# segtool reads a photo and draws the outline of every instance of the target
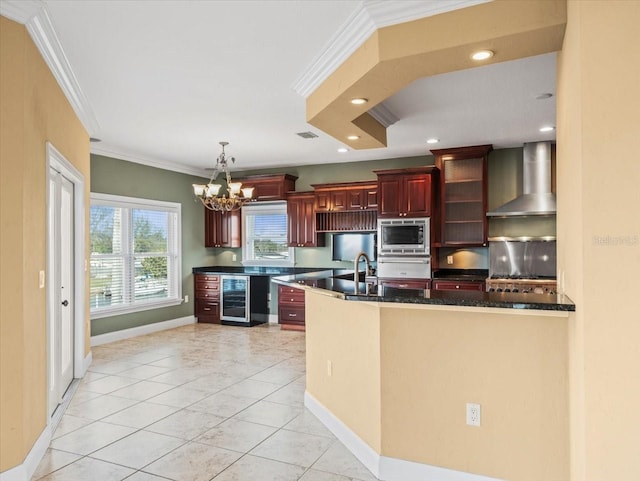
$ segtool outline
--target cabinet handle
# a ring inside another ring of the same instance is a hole
[[[297,314],[289,314],[289,317],[297,317]]]
[[[461,287],[458,285],[456,285],[456,289],[459,289]]]
[[[212,309],[210,308],[203,308],[204,311],[209,311]]]
[[[399,284],[398,287],[403,288],[409,287],[408,286],[408,284]]]
[[[292,303],[294,300],[292,297],[291,299],[290,299]]]

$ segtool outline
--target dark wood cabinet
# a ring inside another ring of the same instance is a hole
[[[436,165],[441,171],[440,189],[442,210],[441,217],[440,241],[442,246],[487,246],[487,161],[488,155],[492,148],[491,144],[478,146],[432,150],[436,160]]]
[[[237,248],[241,247],[241,214],[240,210],[223,213],[219,211],[212,211],[205,208],[205,247],[218,247]]]
[[[346,191],[347,197],[346,203],[347,205],[347,210],[377,210],[378,206],[378,192],[377,185],[373,185],[365,188],[359,188]]]
[[[316,199],[313,192],[304,192],[302,193],[288,193],[287,198],[288,228],[288,243],[289,247],[319,247],[325,245],[325,235],[317,232],[316,226],[315,203]]]
[[[377,182],[363,181],[361,182],[323,184],[313,184],[316,197],[316,212],[332,212],[364,210],[369,209],[374,210],[378,208],[377,193]]]
[[[465,281],[443,280],[436,280],[438,279],[432,281],[432,286],[434,290],[450,290],[485,291],[485,283],[480,281]]]
[[[270,200],[284,200],[288,192],[295,191],[295,183],[298,177],[287,174],[282,174],[270,175],[257,175],[244,178],[234,179],[234,181],[242,182],[243,187],[254,187],[253,198],[259,201]]]
[[[305,330],[305,295],[304,290],[282,285],[278,285],[278,316],[281,329],[286,330]]]
[[[215,323],[220,324],[220,278],[218,275],[204,274],[194,274],[195,316],[199,322],[208,323]]]
[[[431,217],[437,208],[437,201],[436,197],[438,177],[438,170],[434,167],[386,170],[382,171],[374,171],[378,176],[378,216],[383,218],[406,217]]]

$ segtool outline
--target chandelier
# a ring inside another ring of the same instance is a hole
[[[208,184],[204,185],[200,184],[193,184],[194,194],[208,210],[226,212],[240,209],[243,205],[252,199],[254,187],[248,187],[242,188],[242,182],[232,182],[227,158],[225,154],[225,147],[229,143],[223,141],[218,143],[222,146],[222,152],[216,160],[216,164]],[[224,173],[227,185],[228,196],[219,194],[222,185],[218,183],[212,183],[220,173]],[[231,163],[235,163],[235,157],[230,158]]]

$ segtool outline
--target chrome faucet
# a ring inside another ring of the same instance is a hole
[[[355,285],[354,290],[354,294],[358,295],[359,291],[359,276],[358,267],[360,259],[363,257],[366,263],[366,267],[365,276],[371,274],[371,267],[370,260],[366,253],[362,251],[356,255],[354,262],[354,283]]]

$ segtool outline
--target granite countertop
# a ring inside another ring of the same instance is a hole
[[[249,266],[248,266],[206,266],[202,267],[192,267],[192,274],[236,274],[260,276],[291,275],[323,270],[325,268],[300,268],[294,267],[290,268],[286,267]]]
[[[467,291],[406,290],[406,296],[402,290],[394,289],[392,295],[384,295],[381,286],[360,282],[358,294],[354,293],[353,271],[345,269],[328,269],[326,270],[273,277],[273,281],[279,284],[306,289],[316,289],[349,301],[387,302],[394,303],[422,304],[479,307],[488,308],[525,309],[563,311],[575,311],[575,305],[567,296],[558,294],[507,293]]]

